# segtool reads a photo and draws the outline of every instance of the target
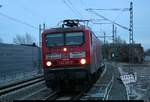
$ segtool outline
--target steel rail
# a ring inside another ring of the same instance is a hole
[[[85,93],[93,86],[91,85],[90,85],[78,94],[70,99],[73,101],[78,100],[80,100],[80,99],[84,94]]]
[[[58,95],[59,91],[55,91],[53,92],[48,96],[42,99],[43,100],[55,100]]]
[[[85,93],[89,91],[93,86],[93,85],[95,82],[94,80],[90,85],[77,95],[71,99],[74,101],[76,100],[80,100],[80,99],[84,94]],[[107,68],[106,66],[103,70],[103,71],[99,77],[98,78],[102,78],[105,73],[106,73]],[[97,79],[97,80],[98,80],[99,79]]]
[[[42,88],[35,91],[34,92],[27,95],[19,99],[20,100],[26,100],[31,97],[37,94],[40,94],[40,92],[47,89],[47,87],[42,87]],[[42,81],[39,83],[44,83],[44,81]],[[38,82],[37,84],[39,84]],[[31,85],[31,87],[32,87],[32,86]]]
[[[39,77],[32,78],[28,80],[23,81],[9,85],[1,87],[0,88],[0,96],[11,92],[14,91],[19,90],[17,89],[22,89],[23,88],[34,84],[40,82],[44,80],[44,77],[42,76],[37,76]]]
[[[64,98],[65,101],[65,98],[70,98],[68,100],[75,101],[75,100],[79,100],[81,96],[82,97],[83,94],[87,92],[92,87],[93,84],[88,85],[89,86],[78,92],[75,92],[75,93],[73,92],[62,93],[61,91],[55,91],[55,92],[53,92],[50,95],[45,98],[43,100],[61,100],[61,97],[63,101],[63,98]],[[62,97],[64,97],[62,98]]]
[[[6,85],[0,86],[0,90],[13,86],[23,83],[36,79],[41,78],[39,77],[43,77],[43,75],[40,75],[32,78],[19,81],[11,83]]]
[[[58,91],[55,92],[51,95],[49,95],[51,96],[46,99],[49,100],[61,100],[61,97],[63,97],[62,100],[64,98],[65,101],[65,98],[70,98],[68,100],[72,101],[79,100],[80,100],[80,99],[84,94],[84,93],[88,92],[91,87],[92,87],[95,82],[94,79],[87,87],[82,89],[81,91],[77,92],[73,93],[75,92],[71,92],[67,93],[69,92],[65,93],[62,93]],[[66,95],[65,96],[65,94],[66,94]]]
[[[60,91],[52,92],[52,94],[51,94],[42,100],[65,100],[67,97],[67,100],[73,101],[77,100],[81,100],[80,99],[84,94],[90,90],[90,87],[91,89],[93,85],[97,80],[98,78],[103,77],[103,76],[106,72],[107,69],[106,66],[100,76],[97,76],[99,77],[95,80],[91,81],[91,83],[87,84],[89,85],[85,87],[87,88],[83,88],[81,91],[73,93],[74,92],[71,92],[67,93],[69,92],[65,93],[61,93]]]
[[[108,100],[109,94],[111,90],[114,80],[114,76],[112,76],[112,78],[110,82],[108,83],[105,94],[104,93],[104,98],[101,100]]]
[[[83,91],[78,93],[71,92],[73,93],[69,92],[71,93],[58,93],[60,92],[52,94],[51,97],[50,97],[46,100],[69,100],[74,101],[75,100],[79,100],[81,96],[82,96],[84,92]]]

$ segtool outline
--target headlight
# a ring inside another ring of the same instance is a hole
[[[70,58],[82,58],[86,56],[86,54],[83,50],[83,52],[71,52],[70,54]]]
[[[67,50],[67,48],[63,48],[63,51],[66,52]]]
[[[52,64],[52,62],[51,61],[47,61],[46,64],[49,68]]]
[[[52,54],[48,54],[46,55],[46,59],[61,59],[61,54],[58,54],[54,53]]]
[[[82,64],[86,64],[86,59],[81,59],[80,62]]]

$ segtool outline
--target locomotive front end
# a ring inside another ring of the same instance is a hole
[[[68,29],[64,28],[65,29],[53,29],[43,32],[42,39],[42,50],[43,60],[44,74],[46,81],[47,86],[53,88],[51,89],[55,89],[57,85],[66,86],[66,84],[69,85],[73,85],[77,82],[82,82],[82,80],[86,80],[89,71],[90,63],[90,58],[89,60],[90,55],[89,46],[88,41],[89,43],[88,35],[86,34],[88,31],[88,30],[76,28],[77,29],[71,29],[73,28]],[[65,83],[65,85],[62,84]]]

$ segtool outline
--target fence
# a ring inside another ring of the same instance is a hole
[[[27,77],[35,75],[33,74],[38,74],[39,71],[41,71],[41,66],[40,68],[41,63],[40,62],[41,56],[40,56],[41,51],[39,47],[33,46],[20,45],[6,44],[0,44],[0,85],[6,83],[10,81],[18,80],[27,78]]]

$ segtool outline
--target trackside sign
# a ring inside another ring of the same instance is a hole
[[[131,74],[126,74],[128,75],[124,75],[120,76],[122,81],[123,81],[124,84],[127,84],[136,82],[137,79],[135,75]]]

